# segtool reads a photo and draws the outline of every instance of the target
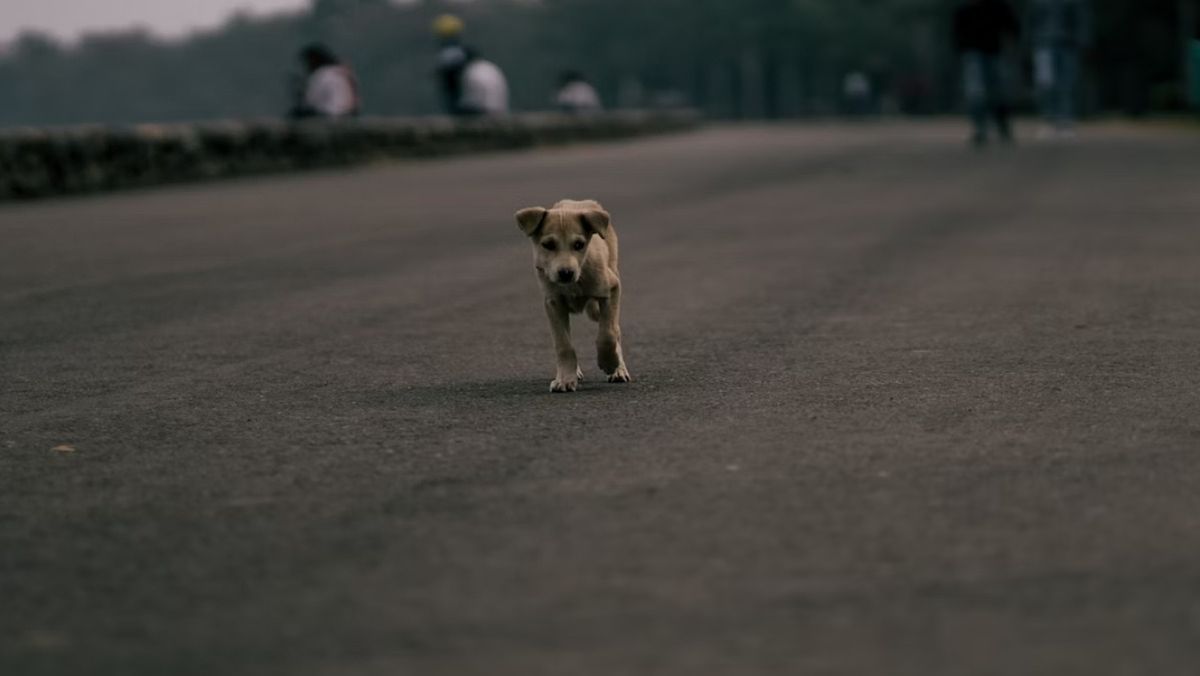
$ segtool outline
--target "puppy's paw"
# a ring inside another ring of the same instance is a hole
[[[618,349],[618,344],[615,342],[601,340],[597,345],[597,363],[600,369],[607,374],[614,374],[620,366],[621,358]]]
[[[578,380],[574,378],[569,379],[557,378],[550,384],[550,391],[553,393],[563,393],[576,392],[578,388]]]
[[[576,379],[580,382],[584,382],[584,374],[581,367],[577,367],[576,374]]]
[[[627,383],[631,382],[632,378],[627,368],[623,365],[621,365],[609,376],[608,381],[611,383]]]

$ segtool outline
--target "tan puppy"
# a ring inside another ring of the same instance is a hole
[[[595,201],[563,200],[549,209],[534,207],[521,210],[515,216],[521,230],[532,240],[537,276],[544,291],[545,305],[556,349],[556,376],[549,387],[552,392],[575,392],[582,375],[570,337],[570,315],[584,312],[599,325],[597,341],[598,365],[609,377],[609,383],[628,383],[631,379],[623,357],[619,319],[621,290],[618,268],[618,239],[608,213]]]

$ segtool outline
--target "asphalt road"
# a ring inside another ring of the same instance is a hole
[[[0,674],[908,674],[1060,676],[1196,674],[1200,654],[1200,134],[1164,129],[1094,127],[1075,144],[1032,144],[977,154],[965,149],[956,125],[721,129],[633,143],[427,162],[0,207]],[[566,197],[597,197],[611,210],[621,236],[626,350],[635,383],[611,386],[595,376],[591,324],[575,333],[591,377],[577,395],[549,395],[553,353],[528,250],[511,212]]]

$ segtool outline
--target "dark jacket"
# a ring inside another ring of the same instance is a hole
[[[437,76],[442,91],[444,108],[448,114],[461,114],[460,105],[462,94],[462,75],[471,57],[471,50],[455,41],[447,41],[441,46],[437,55]]]
[[[998,54],[1007,39],[1017,37],[1020,29],[1017,15],[1008,0],[965,0],[955,11],[953,19],[954,38],[956,49],[960,52],[980,52],[988,54]]]

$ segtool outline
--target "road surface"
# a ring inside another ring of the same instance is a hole
[[[1200,134],[1166,129],[1097,126],[1076,142],[970,152],[955,125],[720,128],[661,139],[164,189],[0,207],[0,674],[635,674],[1192,675],[1200,661]],[[626,352],[636,383],[612,386],[595,377],[592,325],[575,325],[589,380],[577,395],[550,395],[553,354],[528,251],[511,213],[566,197],[601,199],[621,232]]]

